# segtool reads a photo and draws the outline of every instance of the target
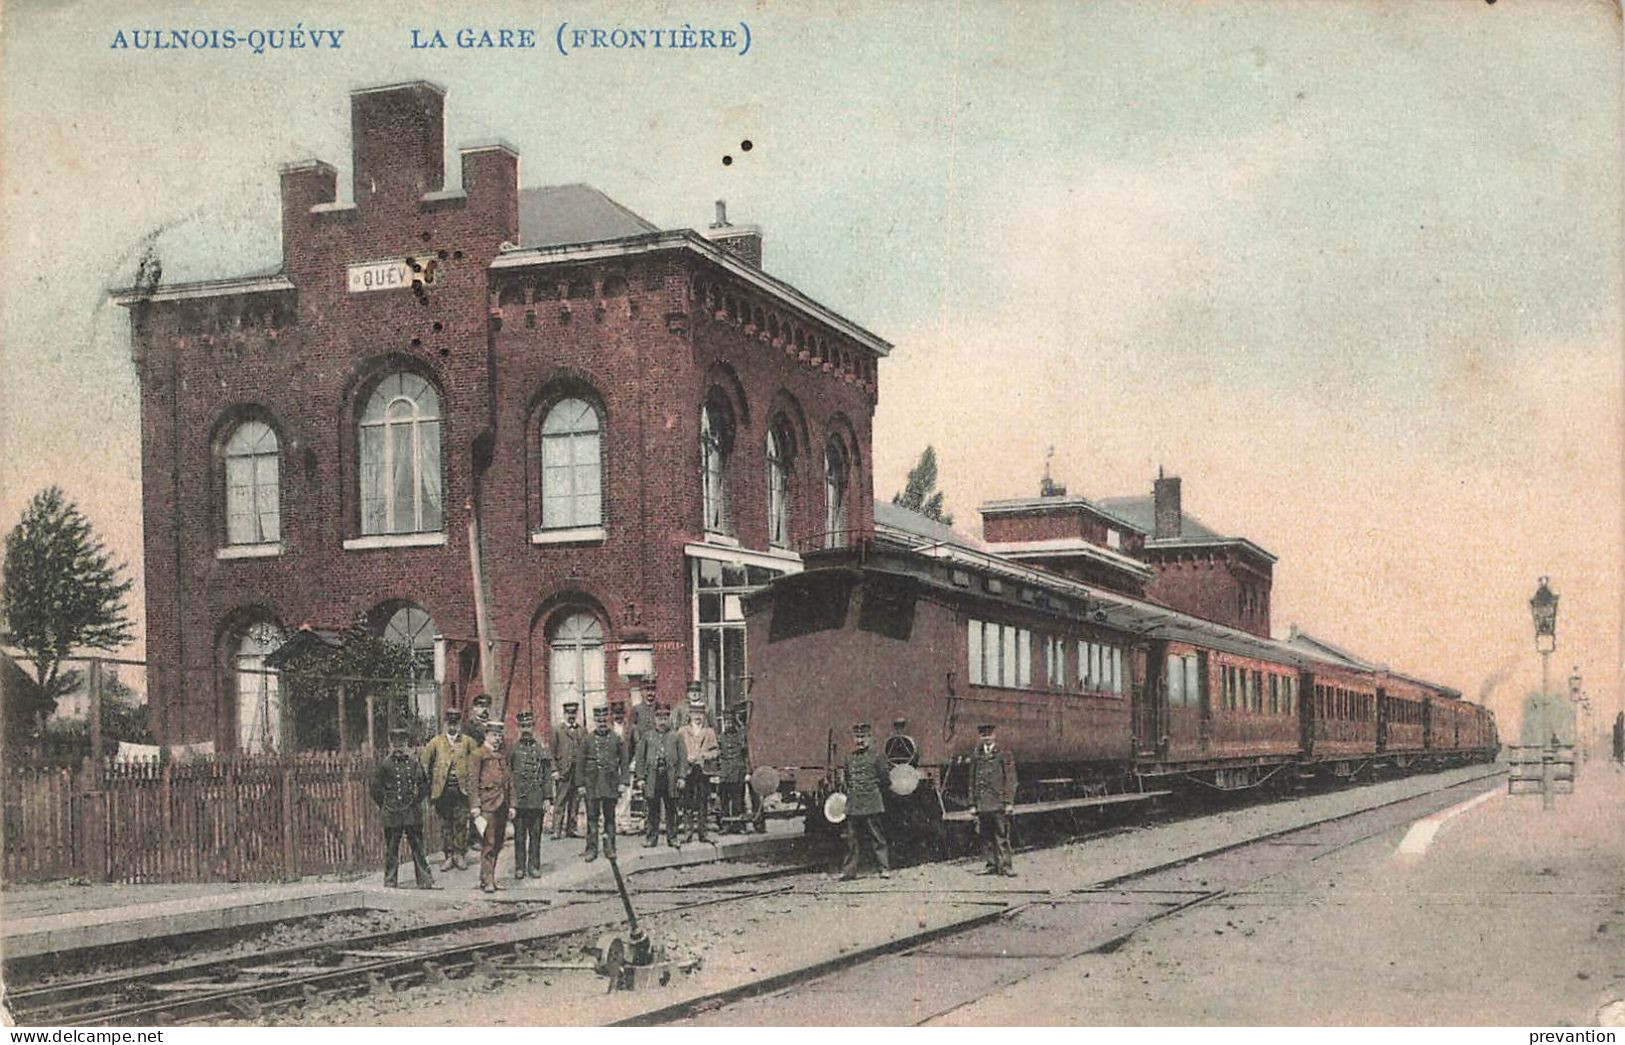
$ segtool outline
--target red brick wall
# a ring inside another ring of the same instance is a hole
[[[339,627],[393,599],[417,603],[449,639],[474,640],[475,624],[467,540],[475,439],[487,432],[494,452],[481,483],[484,556],[503,676],[511,675],[507,714],[544,701],[547,657],[541,635],[553,611],[570,605],[590,608],[604,622],[612,698],[626,689],[615,673],[614,645],[629,637],[655,641],[659,698],[678,701],[691,674],[689,592],[682,544],[701,539],[699,409],[711,381],[730,372],[740,420],[730,468],[733,515],[744,547],[766,549],[765,428],[780,405],[797,416],[794,533],[805,537],[823,530],[822,446],[830,431],[843,430],[855,445],[850,526],[872,527],[871,421],[875,398],[873,361],[828,331],[823,355],[800,358],[695,305],[695,281],[733,285],[690,252],[675,250],[573,271],[592,282],[589,298],[541,301],[530,291],[499,306],[508,276],[488,270],[503,241],[517,241],[517,157],[497,148],[463,155],[465,198],[423,200],[439,186],[439,97],[412,86],[397,99],[361,94],[356,104],[359,204],[311,211],[332,200],[337,182],[330,166],[307,165],[283,172],[285,273],[296,291],[136,306],[133,327],[141,379],[148,643],[158,727],[165,740],[234,742],[235,728],[228,651],[235,620],[270,619],[291,630],[305,624]],[[342,541],[359,534],[356,415],[373,379],[403,366],[429,377],[442,397],[444,546],[345,551]],[[539,520],[538,428],[548,392],[567,383],[592,389],[606,412],[605,539],[576,545],[532,545],[528,536]],[[270,421],[281,439],[281,556],[217,561],[223,534],[223,473],[216,445],[231,421],[249,411]],[[349,293],[346,265],[407,257],[436,261],[437,279],[420,299],[408,290]],[[559,264],[516,274],[557,285]],[[611,275],[626,278],[626,292],[600,298]]]
[[[1233,552],[1199,552],[1178,554],[1153,552],[1150,560],[1158,573],[1146,588],[1147,596],[1178,610],[1221,623],[1265,637],[1269,635],[1269,597],[1271,581],[1269,575],[1238,563]],[[1245,617],[1240,610],[1240,594],[1243,581],[1259,592],[1261,606]]]
[[[1112,524],[1086,509],[1078,506],[1057,506],[1053,508],[1036,508],[1029,511],[985,513],[983,517],[983,538],[989,542],[1011,542],[1079,538],[1106,548],[1108,529],[1116,529],[1120,535],[1121,547],[1113,550],[1135,558],[1143,557],[1144,536],[1136,531]]]

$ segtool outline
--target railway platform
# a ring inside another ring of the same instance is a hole
[[[1512,794],[1502,785],[1238,891],[1221,902],[1203,905],[1148,925],[1111,953],[1089,953],[993,992],[936,1021],[964,1025],[1000,1024],[1042,1012],[1045,1022],[1120,1025],[1182,1025],[1625,1026],[1625,769],[1596,758],[1579,773],[1573,794],[1558,795],[1555,810],[1544,812],[1539,794]],[[1060,987],[1088,983],[1085,993]]]
[[[431,863],[440,889],[413,889],[410,862],[400,869],[401,888],[385,888],[381,873],[319,876],[288,883],[141,884],[48,884],[8,886],[0,895],[0,952],[8,960],[133,944],[158,938],[226,931],[308,917],[367,910],[436,908],[448,906],[547,903],[562,892],[605,886],[612,881],[607,861],[583,862],[581,838],[547,839],[543,842],[543,877],[516,881],[512,874],[512,846],[505,847],[498,869],[503,891],[485,895],[478,887],[478,850],[471,851],[468,868],[441,873],[437,853]],[[624,873],[738,860],[770,860],[792,853],[805,837],[800,820],[769,820],[767,834],[713,836],[713,842],[643,848],[640,835],[621,836],[617,856]]]

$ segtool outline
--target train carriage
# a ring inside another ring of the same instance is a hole
[[[745,599],[747,641],[752,652],[753,750],[758,763],[780,769],[784,788],[812,801],[832,787],[855,723],[906,718],[918,745],[927,790],[951,810],[964,801],[958,768],[976,740],[976,725],[991,721],[1005,744],[1020,754],[1019,804],[1043,809],[1127,800],[1190,782],[1224,790],[1246,789],[1276,778],[1287,768],[1352,776],[1376,762],[1492,754],[1493,722],[1484,710],[1451,698],[1452,691],[1365,664],[1304,635],[1282,643],[943,541],[914,542],[885,535],[807,554],[803,572],[782,578]]]

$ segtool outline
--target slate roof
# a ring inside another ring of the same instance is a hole
[[[660,232],[660,228],[590,185],[577,183],[520,190],[518,202],[521,246],[528,248],[590,243]]]
[[[1151,495],[1099,498],[1096,502],[1099,506],[1137,527],[1149,535],[1155,533],[1155,516],[1154,499]],[[1218,533],[1188,513],[1182,513],[1182,524],[1181,537],[1185,539],[1226,539],[1226,535]]]
[[[914,511],[877,498],[874,503],[874,518],[877,529],[887,529],[932,542],[937,542],[980,551],[983,546],[980,541],[956,530],[945,524]]]

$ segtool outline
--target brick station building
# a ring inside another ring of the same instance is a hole
[[[796,550],[842,542],[873,525],[871,426],[883,340],[763,270],[760,230],[718,220],[704,231],[660,229],[586,185],[521,189],[518,154],[501,143],[461,149],[462,188],[445,187],[442,89],[420,81],[352,94],[353,198],[340,200],[337,169],[317,160],[282,168],[282,263],[278,271],[195,283],[140,286],[114,294],[130,311],[141,398],[149,689],[162,742],[214,741],[220,750],[290,750],[368,736],[358,701],[338,723],[298,721],[265,658],[293,632],[325,637],[359,619],[418,654],[411,698],[423,727],[483,689],[471,543],[478,537],[500,706],[557,722],[561,703],[628,700],[635,686],[673,704],[696,679],[716,711],[745,697],[751,679],[738,596],[801,564]]]
[[[1270,634],[1270,602],[1275,556],[1246,538],[1220,534],[1183,510],[1181,478],[1158,474],[1151,495],[1089,499],[1071,494],[1045,477],[1039,497],[989,501],[982,506],[984,545],[989,552],[1152,602],[1268,638]]]

